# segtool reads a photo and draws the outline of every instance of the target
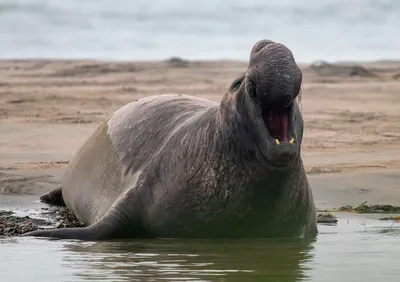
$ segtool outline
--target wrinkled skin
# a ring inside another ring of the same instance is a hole
[[[220,103],[183,95],[162,95],[148,97],[128,104],[117,111],[102,124],[85,143],[71,161],[64,177],[62,188],[56,189],[41,197],[42,201],[57,204],[65,203],[76,216],[90,227],[81,228],[35,231],[26,235],[89,240],[101,240],[124,237],[247,237],[294,237],[313,236],[317,233],[315,208],[311,189],[307,180],[300,153],[303,130],[303,122],[296,98],[299,94],[302,76],[290,50],[284,45],[267,40],[261,40],[252,48],[248,70],[232,82]],[[291,106],[291,136],[295,141],[278,143],[269,133],[263,119],[263,113],[271,109],[287,109]]]

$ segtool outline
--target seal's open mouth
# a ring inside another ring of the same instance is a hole
[[[268,110],[262,110],[262,114],[263,120],[265,124],[270,135],[275,139],[277,144],[280,144],[280,142],[285,142],[294,143],[294,135],[292,122],[293,104],[292,104],[287,107]]]

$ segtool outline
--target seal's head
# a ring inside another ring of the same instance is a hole
[[[228,93],[235,102],[235,107],[240,116],[240,121],[250,128],[249,132],[252,140],[265,158],[268,164],[272,167],[280,169],[291,166],[298,158],[300,154],[300,148],[303,132],[303,122],[300,110],[297,103],[297,98],[301,90],[302,72],[296,63],[292,53],[285,45],[268,40],[261,40],[255,44],[251,51],[248,69],[244,74],[233,82]]]

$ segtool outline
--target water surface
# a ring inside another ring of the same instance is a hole
[[[320,233],[315,241],[308,242],[300,240],[183,240],[174,239],[118,241],[114,242],[89,242],[24,238],[0,238],[0,251],[2,258],[0,262],[0,280],[12,282],[35,281],[47,282],[62,281],[278,281],[282,282],[295,281],[387,281],[399,281],[400,273],[399,265],[400,261],[400,223],[395,224],[389,229],[392,222],[377,220],[371,215],[339,214],[338,226],[319,225]]]

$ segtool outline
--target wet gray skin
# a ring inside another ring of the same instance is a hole
[[[212,237],[216,238],[291,237],[313,236],[317,233],[315,208],[313,198],[300,155],[303,132],[303,122],[296,98],[299,94],[302,76],[290,50],[284,45],[267,40],[263,40],[256,43],[251,52],[248,69],[229,86],[220,103],[186,95],[162,95],[147,97],[128,104],[118,110],[105,121],[82,146],[71,161],[64,176],[62,187],[42,196],[42,201],[54,204],[64,204],[88,227],[33,231],[25,235],[90,240],[102,240],[126,237],[130,238],[145,237]]]

